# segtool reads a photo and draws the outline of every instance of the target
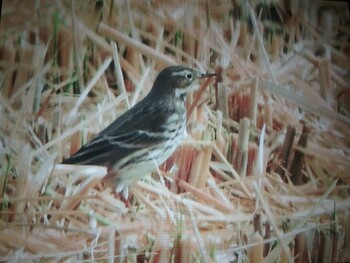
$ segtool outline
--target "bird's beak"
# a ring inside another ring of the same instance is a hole
[[[203,73],[205,74],[200,74],[199,78],[202,79],[203,78],[207,78],[215,76],[217,76],[217,74],[215,73]]]

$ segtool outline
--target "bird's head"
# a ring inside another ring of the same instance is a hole
[[[214,76],[217,74],[203,74],[199,72],[189,68],[181,66],[171,66],[162,70],[158,75],[152,88],[152,92],[161,93],[165,92],[167,93],[174,94],[178,97],[187,93],[192,89],[192,86],[195,80],[208,77]]]

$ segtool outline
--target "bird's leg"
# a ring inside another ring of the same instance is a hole
[[[131,202],[132,196],[125,198],[124,193],[116,193],[121,201],[125,204],[127,208],[130,208],[131,204]]]

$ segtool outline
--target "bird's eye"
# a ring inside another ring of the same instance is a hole
[[[192,73],[187,73],[186,76],[186,78],[191,79],[192,79],[193,75]]]

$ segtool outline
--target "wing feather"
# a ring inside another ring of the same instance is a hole
[[[81,147],[77,152],[67,159],[62,162],[66,164],[83,164],[113,166],[120,160],[138,150],[152,147],[155,145],[162,143],[165,138],[159,127],[164,127],[159,123],[164,123],[166,113],[157,107],[150,105],[143,105],[148,103],[147,99],[145,99],[118,118],[97,135],[89,142]]]

